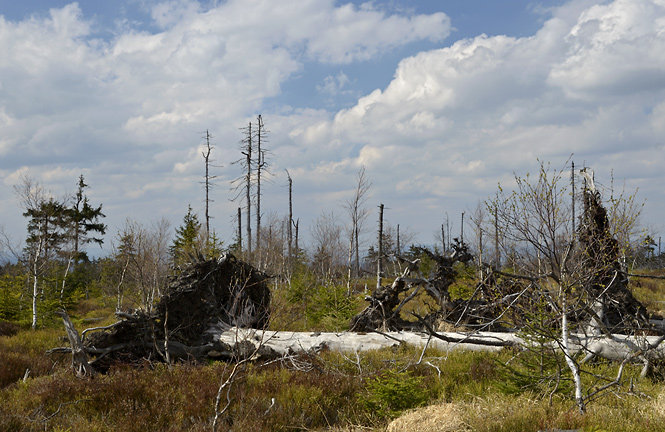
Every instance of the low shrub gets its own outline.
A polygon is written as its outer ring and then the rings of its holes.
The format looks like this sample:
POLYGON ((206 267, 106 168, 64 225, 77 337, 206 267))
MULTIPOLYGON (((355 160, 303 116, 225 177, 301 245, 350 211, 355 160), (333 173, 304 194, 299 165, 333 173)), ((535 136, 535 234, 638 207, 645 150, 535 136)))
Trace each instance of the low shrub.
POLYGON ((399 372, 392 370, 388 370, 380 375, 369 380, 366 385, 366 394, 362 401, 372 413, 376 414, 381 418, 394 418, 406 410, 424 405, 431 398, 423 383, 423 377, 419 376, 413 376, 407 371, 399 372))

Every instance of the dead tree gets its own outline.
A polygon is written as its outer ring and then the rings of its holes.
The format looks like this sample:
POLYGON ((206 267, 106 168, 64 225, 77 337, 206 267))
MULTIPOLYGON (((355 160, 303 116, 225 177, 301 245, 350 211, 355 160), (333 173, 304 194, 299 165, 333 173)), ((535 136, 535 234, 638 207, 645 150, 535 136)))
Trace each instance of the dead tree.
POLYGON ((261 245, 261 186, 262 176, 270 173, 267 171, 268 165, 265 158, 268 151, 261 146, 267 142, 267 132, 261 114, 257 118, 257 124, 255 140, 257 144, 256 155, 256 160, 255 164, 256 168, 256 248, 257 252, 260 251, 261 245))
POLYGON ((86 350, 82 343, 78 333, 75 328, 68 315, 64 309, 60 309, 54 312, 62 318, 63 322, 71 348, 72 358, 72 366, 74 373, 77 378, 90 378, 95 376, 96 372, 92 365, 89 363, 88 355, 86 350))
POLYGON ((110 326, 90 329, 83 331, 84 340, 79 344, 73 340, 71 349, 56 349, 52 352, 74 352, 95 357, 89 364, 99 371, 105 371, 116 362, 139 363, 145 361, 166 362, 167 356, 175 360, 198 361, 206 359, 221 359, 242 358, 246 350, 242 345, 232 346, 219 342, 217 334, 231 327, 243 327, 262 328, 267 325, 270 314, 270 292, 267 284, 268 276, 230 254, 226 254, 216 259, 195 262, 187 267, 169 283, 162 298, 151 311, 132 311, 115 313, 121 320, 110 326))
POLYGON ((241 129, 245 136, 240 145, 241 152, 244 157, 232 163, 236 164, 240 164, 244 172, 242 176, 236 179, 231 182, 233 190, 238 194, 232 199, 235 201, 244 195, 246 206, 246 214, 247 252, 251 256, 252 248, 251 210, 251 203, 253 179, 253 168, 254 164, 253 157, 253 144, 252 125, 250 121, 247 127, 241 129))
POLYGON ((285 170, 287 174, 288 182, 288 190, 289 214, 288 218, 287 239, 287 250, 289 266, 293 257, 292 251, 293 241, 293 217, 292 194, 292 179, 288 171, 289 170, 285 170))
POLYGON ((384 205, 380 203, 379 208, 379 217, 378 240, 378 245, 377 268, 377 289, 378 291, 381 287, 383 269, 382 267, 383 255, 383 215, 384 205))
POLYGON ((205 212, 206 234, 206 240, 209 241, 210 231, 210 221, 211 217, 209 211, 209 204, 214 201, 211 200, 209 194, 212 187, 212 181, 218 176, 210 175, 209 169, 213 160, 210 159, 211 150, 215 148, 209 143, 212 137, 206 129, 205 136, 206 149, 202 153, 205 163, 205 175, 204 179, 205 199, 205 212))
POLYGON ((436 262, 436 269, 430 277, 424 277, 419 269, 420 259, 410 260, 400 256, 394 258, 406 264, 405 271, 389 285, 382 286, 374 290, 371 296, 364 298, 370 304, 351 320, 350 330, 354 331, 393 330, 424 330, 423 324, 418 321, 410 321, 405 318, 402 312, 403 307, 419 294, 422 290, 434 300, 434 311, 424 319, 430 325, 443 314, 450 312, 452 304, 448 290, 457 277, 454 267, 456 263, 469 263, 473 258, 466 246, 456 239, 451 253, 446 255, 437 255, 425 248, 416 248, 416 252, 426 256, 436 262), (405 294, 410 291, 409 295, 405 294))

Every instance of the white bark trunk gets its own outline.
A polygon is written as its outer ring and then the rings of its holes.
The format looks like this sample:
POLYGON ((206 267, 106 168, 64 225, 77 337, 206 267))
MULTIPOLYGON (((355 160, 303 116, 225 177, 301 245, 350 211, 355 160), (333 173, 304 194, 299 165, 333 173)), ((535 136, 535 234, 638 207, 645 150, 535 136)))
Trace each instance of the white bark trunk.
MULTIPOLYGON (((38 279, 37 270, 35 269, 34 279, 33 283, 32 306, 32 329, 35 330, 37 325, 37 308, 38 286, 38 279)), ((36 263, 35 266, 36 268, 36 263)))
POLYGON ((562 320, 561 324, 562 330, 562 346, 566 362, 566 363, 572 374, 575 386, 575 399, 581 412, 585 412, 585 405, 582 393, 582 383, 578 365, 573 358, 570 350, 568 329, 567 310, 565 298, 562 301, 562 320))
MULTIPOLYGON (((348 332, 332 333, 308 332, 267 331, 234 327, 221 332, 213 331, 219 340, 231 345, 248 340, 256 346, 260 344, 282 355, 326 349, 342 352, 358 352, 398 346, 402 344, 424 347, 430 338, 429 334, 425 333, 406 332, 364 333, 348 332)), ((481 345, 474 343, 469 343, 471 339, 490 343, 499 341, 520 343, 521 339, 514 334, 483 332, 476 334, 469 335, 461 333, 440 333, 450 338, 461 342, 449 342, 432 338, 428 345, 447 351, 459 349, 474 351, 499 351, 502 346, 481 345)))
MULTIPOLYGON (((322 349, 345 352, 356 352, 397 346, 405 344, 424 348, 430 336, 427 332, 342 332, 336 333, 312 332, 268 331, 253 329, 232 327, 224 330, 210 329, 208 333, 213 335, 215 339, 231 345, 244 341, 250 341, 255 345, 262 344, 283 355, 322 349)), ((571 358, 580 352, 591 352, 600 357, 613 361, 623 361, 632 357, 637 359, 636 354, 651 359, 665 359, 665 345, 661 336, 638 336, 612 335, 612 339, 605 337, 592 337, 566 332, 566 350, 571 358)), ((519 345, 525 342, 514 333, 486 332, 471 333, 451 332, 436 333, 448 341, 433 337, 430 342, 430 346, 443 350, 497 351, 502 349, 501 343, 519 345)), ((558 345, 552 342, 553 347, 558 345)))

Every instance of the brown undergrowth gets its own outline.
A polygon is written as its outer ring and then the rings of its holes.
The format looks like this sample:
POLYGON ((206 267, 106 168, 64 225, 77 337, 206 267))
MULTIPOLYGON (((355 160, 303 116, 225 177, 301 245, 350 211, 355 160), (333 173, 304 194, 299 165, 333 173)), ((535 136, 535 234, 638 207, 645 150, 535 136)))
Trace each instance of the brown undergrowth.
MULTIPOLYGON (((218 420, 219 430, 275 431, 280 430, 383 430, 396 418, 409 414, 391 426, 393 431, 408 430, 532 431, 546 428, 627 431, 665 430, 665 401, 663 383, 648 379, 640 381, 627 379, 616 391, 591 404, 585 417, 577 414, 569 394, 556 394, 552 401, 532 393, 508 394, 502 392, 499 383, 505 379, 497 365, 510 360, 512 353, 450 352, 401 347, 356 355, 328 352, 319 355, 294 357, 275 362, 247 364, 224 395, 221 407, 230 404, 218 420)), ((0 339, 3 349, 25 345, 25 356, 32 352, 43 365, 42 371, 24 379, 19 372, 0 391, 0 430, 25 431, 50 430, 111 430, 142 431, 211 430, 215 399, 220 382, 228 377, 230 365, 220 362, 204 365, 178 364, 170 368, 163 364, 119 365, 91 380, 79 380, 70 372, 68 355, 56 361, 39 350, 54 340, 55 330, 36 331, 26 331, 0 339)))
MULTIPOLYGON (((640 365, 627 367, 622 384, 589 405, 586 415, 579 415, 568 391, 549 395, 526 391, 506 393, 502 384, 507 380, 500 365, 507 363, 518 365, 516 353, 448 352, 402 347, 359 354, 324 352, 317 355, 293 357, 267 364, 258 362, 246 365, 223 396, 221 406, 229 406, 219 417, 219 430, 275 431, 280 430, 385 431, 416 430, 532 431, 547 429, 581 429, 585 431, 665 431, 665 387, 661 376, 639 379, 640 365)), ((9 323, 0 338, 0 430, 16 431, 69 430, 107 431, 183 430, 210 431, 214 416, 214 403, 220 383, 228 377, 232 366, 221 362, 204 365, 178 364, 170 368, 163 364, 117 365, 106 374, 87 381, 77 379, 72 374, 69 355, 46 355, 47 349, 66 344, 62 327, 43 328, 35 331, 9 323)), ((109 324, 115 320, 112 310, 87 301, 71 314, 79 331, 86 327, 109 324)), ((636 296, 644 298, 664 291, 661 280, 652 280, 636 290, 636 296)), ((616 376, 616 365, 600 362, 589 369, 600 376, 616 376)), ((284 301, 285 311, 297 304, 313 311, 314 297, 303 303, 302 297, 294 301, 284 301)), ((583 378, 591 385, 595 377, 588 375, 583 378)))

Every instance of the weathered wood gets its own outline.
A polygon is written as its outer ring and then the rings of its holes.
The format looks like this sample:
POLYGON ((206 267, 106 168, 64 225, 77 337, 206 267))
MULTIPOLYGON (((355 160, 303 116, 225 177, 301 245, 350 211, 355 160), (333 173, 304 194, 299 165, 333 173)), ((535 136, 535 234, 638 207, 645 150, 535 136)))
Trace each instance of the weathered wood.
MULTIPOLYGON (((412 330, 424 330, 421 323, 406 320, 401 314, 403 306, 415 297, 422 287, 427 294, 435 301, 437 306, 444 314, 449 312, 450 300, 448 289, 455 281, 456 275, 454 268, 455 263, 468 263, 473 257, 468 251, 467 246, 455 238, 452 252, 443 256, 435 254, 425 248, 416 248, 417 251, 435 261, 437 265, 436 270, 431 278, 425 278, 419 269, 420 259, 411 261, 397 255, 393 258, 407 264, 403 274, 394 279, 390 285, 379 286, 373 291, 372 295, 365 298, 368 303, 367 307, 351 319, 349 330, 354 331, 372 331, 378 329, 383 331, 412 330), (414 289, 404 300, 400 299, 401 294, 414 289)), ((427 320, 434 321, 439 311, 435 311, 427 320)))
POLYGON ((61 317, 71 346, 72 358, 72 365, 75 375, 79 378, 84 378, 93 377, 96 373, 95 369, 89 364, 87 352, 81 341, 79 335, 69 317, 68 313, 63 309, 59 309, 55 313, 61 317))
MULTIPOLYGON (((429 346, 446 351, 456 350, 489 351, 497 351, 506 347, 519 347, 524 345, 525 341, 515 333, 497 332, 438 332, 434 333, 397 331, 389 332, 301 332, 275 331, 240 328, 231 328, 217 333, 216 338, 225 344, 232 346, 238 343, 251 342, 254 346, 262 345, 282 355, 311 351, 329 350, 343 352, 358 352, 398 346, 402 344, 423 347, 429 342, 429 346)), ((589 337, 582 334, 571 334, 570 339, 572 353, 589 352, 609 360, 622 361, 638 353, 654 359, 665 359, 665 345, 661 336, 638 336, 612 335, 612 338, 602 337, 589 337)))
MULTIPOLYGON (((168 349, 173 359, 188 361, 203 361, 207 359, 238 361, 250 358, 254 360, 268 360, 295 354, 318 352, 326 350, 350 353, 409 345, 421 348, 427 346, 448 352, 455 350, 478 351, 497 351, 509 347, 517 349, 524 347, 525 341, 515 333, 499 332, 435 332, 431 330, 427 332, 393 331, 389 332, 306 332, 274 331, 223 326, 217 326, 205 332, 214 342, 192 346, 169 340, 168 349)), ((571 354, 586 353, 585 361, 598 357, 617 362, 632 362, 644 364, 643 376, 654 361, 665 360, 665 336, 628 336, 624 335, 592 336, 581 334, 572 334, 569 338, 571 354)), ((95 373, 92 365, 113 353, 128 351, 130 344, 121 343, 101 349, 92 347, 66 348, 55 348, 49 352, 72 352, 76 360, 85 357, 86 363, 75 362, 76 376, 88 376, 95 373), (87 364, 87 354, 95 355, 96 359, 87 364)), ((156 340, 156 346, 164 346, 164 340, 156 340)), ((552 342, 552 348, 557 349, 556 343, 552 342)))
POLYGON ((429 333, 400 331, 384 332, 344 332, 334 333, 274 331, 251 329, 232 328, 217 334, 218 340, 228 345, 250 342, 255 347, 261 345, 274 354, 280 356, 302 353, 329 350, 339 352, 359 352, 399 346, 404 344, 419 347, 423 347, 427 344, 432 347, 446 351, 458 350, 481 351, 497 351, 506 346, 515 346, 521 343, 521 339, 515 334, 505 333, 481 332, 471 335, 453 332, 436 334, 440 337, 430 338, 429 333))
MULTIPOLYGON (((237 344, 252 344, 243 348, 247 350, 261 346, 263 349, 258 357, 266 358, 326 350, 341 352, 359 352, 399 346, 403 344, 419 347, 428 346, 445 351, 461 350, 474 351, 491 351, 495 352, 508 347, 517 348, 524 347, 525 341, 515 333, 497 332, 475 332, 471 333, 453 332, 406 332, 402 331, 384 332, 346 332, 334 333, 270 331, 251 329, 230 328, 216 334, 216 338, 225 345, 232 347, 237 344)), ((637 336, 615 335, 598 337, 581 334, 573 334, 569 336, 571 354, 586 353, 612 361, 621 362, 627 361, 641 363, 648 367, 655 361, 665 359, 664 336, 637 336)), ((553 341, 552 348, 557 349, 558 347, 553 341)))

